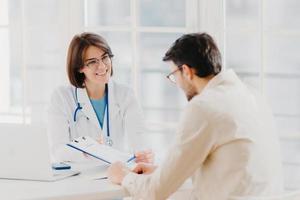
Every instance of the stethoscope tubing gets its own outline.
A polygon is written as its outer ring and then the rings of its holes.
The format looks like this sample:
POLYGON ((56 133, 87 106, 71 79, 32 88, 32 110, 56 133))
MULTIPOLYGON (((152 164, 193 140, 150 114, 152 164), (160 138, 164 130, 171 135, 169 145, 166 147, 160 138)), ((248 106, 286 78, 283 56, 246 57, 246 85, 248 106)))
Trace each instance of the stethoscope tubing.
MULTIPOLYGON (((106 104, 106 113, 107 121, 106 119, 107 125, 107 137, 110 138, 110 128, 109 123, 110 125, 109 118, 109 109, 108 92, 108 88, 107 83, 105 87, 106 94, 105 98, 106 104)), ((75 98, 77 106, 74 112, 73 119, 73 120, 75 123, 77 118, 77 114, 82 108, 82 107, 79 102, 78 100, 78 96, 77 92, 78 88, 76 86, 75 89, 75 98)))

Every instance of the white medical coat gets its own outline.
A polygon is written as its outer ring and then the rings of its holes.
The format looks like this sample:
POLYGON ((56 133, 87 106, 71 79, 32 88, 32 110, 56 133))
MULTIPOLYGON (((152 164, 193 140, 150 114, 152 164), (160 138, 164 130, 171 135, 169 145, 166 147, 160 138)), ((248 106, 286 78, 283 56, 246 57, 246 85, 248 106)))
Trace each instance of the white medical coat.
MULTIPOLYGON (((51 98, 50 104, 48 108, 48 134, 53 161, 80 161, 84 158, 83 154, 72 149, 65 144, 80 136, 89 136, 95 139, 99 139, 102 133, 105 139, 107 136, 107 127, 106 112, 104 119, 103 131, 100 126, 95 112, 89 99, 87 92, 85 88, 78 88, 77 91, 78 101, 83 108, 77 112, 76 121, 75 123, 73 119, 77 104, 75 94, 75 87, 71 86, 61 86, 55 90, 51 98)), ((142 111, 132 90, 125 86, 112 81, 108 83, 109 118, 110 130, 110 136, 113 142, 113 147, 122 150, 134 150, 136 146, 136 141, 138 141, 139 134, 143 132, 144 124, 142 111)))

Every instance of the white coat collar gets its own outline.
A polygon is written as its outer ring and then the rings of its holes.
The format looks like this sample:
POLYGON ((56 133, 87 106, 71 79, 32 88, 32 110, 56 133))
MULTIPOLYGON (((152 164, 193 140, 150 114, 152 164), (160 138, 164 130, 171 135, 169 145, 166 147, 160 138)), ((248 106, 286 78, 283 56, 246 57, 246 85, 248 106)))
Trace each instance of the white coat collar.
MULTIPOLYGON (((82 111, 95 125, 101 129, 95 112, 90 101, 86 88, 78 88, 77 93, 78 97, 78 101, 80 104, 82 108, 82 111)), ((118 107, 116 104, 115 97, 114 93, 115 93, 114 83, 113 81, 109 81, 108 86, 108 90, 109 112, 110 124, 112 120, 112 118, 119 112, 118 107)))

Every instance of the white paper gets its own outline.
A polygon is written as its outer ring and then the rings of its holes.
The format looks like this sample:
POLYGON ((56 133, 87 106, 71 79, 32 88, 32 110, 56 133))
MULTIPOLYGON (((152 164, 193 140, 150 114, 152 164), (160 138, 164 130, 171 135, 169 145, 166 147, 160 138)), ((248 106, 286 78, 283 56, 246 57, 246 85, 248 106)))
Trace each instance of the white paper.
POLYGON ((73 149, 85 152, 90 155, 107 162, 112 163, 118 161, 120 161, 126 163, 133 155, 126 153, 122 152, 111 147, 103 144, 100 144, 95 140, 90 137, 86 136, 82 137, 80 137, 69 143, 68 142, 68 146, 72 146, 73 149))

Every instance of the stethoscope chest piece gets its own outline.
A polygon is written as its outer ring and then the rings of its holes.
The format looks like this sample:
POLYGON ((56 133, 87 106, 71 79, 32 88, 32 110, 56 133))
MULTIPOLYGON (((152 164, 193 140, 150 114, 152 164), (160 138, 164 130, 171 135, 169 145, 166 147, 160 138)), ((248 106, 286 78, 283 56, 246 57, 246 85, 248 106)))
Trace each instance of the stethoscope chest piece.
POLYGON ((106 138, 106 143, 108 146, 112 146, 113 144, 113 142, 111 138, 106 138))

